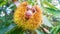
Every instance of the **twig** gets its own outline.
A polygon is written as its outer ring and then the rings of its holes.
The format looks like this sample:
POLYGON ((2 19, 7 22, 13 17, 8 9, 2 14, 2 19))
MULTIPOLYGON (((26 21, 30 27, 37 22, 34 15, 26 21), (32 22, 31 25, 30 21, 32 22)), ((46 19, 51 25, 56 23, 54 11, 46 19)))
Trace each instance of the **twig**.
POLYGON ((43 29, 42 30, 48 34, 50 33, 49 30, 48 30, 42 26, 39 27, 43 29))

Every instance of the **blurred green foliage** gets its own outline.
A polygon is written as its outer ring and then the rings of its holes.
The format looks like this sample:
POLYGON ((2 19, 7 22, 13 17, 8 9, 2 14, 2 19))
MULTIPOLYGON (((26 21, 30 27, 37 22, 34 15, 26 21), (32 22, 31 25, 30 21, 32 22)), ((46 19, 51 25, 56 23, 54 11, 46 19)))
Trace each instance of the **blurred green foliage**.
MULTIPOLYGON (((44 24, 40 25, 44 27, 40 27, 36 30, 34 31, 36 32, 32 31, 32 34, 35 33, 40 34, 60 34, 60 10, 53 5, 51 3, 52 0, 38 0, 41 2, 38 4, 42 5, 39 7, 42 9, 43 15, 43 23, 44 24), (43 6, 46 5, 48 7, 43 6), (47 32, 47 30, 48 30, 48 31, 47 32), (50 33, 48 33, 48 32, 49 32, 50 33)), ((14 9, 15 11, 16 7, 12 1, 8 0, 0 0, 0 30, 0 34, 28 34, 29 33, 28 30, 24 31, 23 32, 22 28, 18 28, 16 25, 15 23, 14 25, 13 17, 14 9), (1 11, 2 12, 6 15, 2 16, 1 15, 2 15, 1 11), (9 11, 10 13, 7 12, 9 11), (7 9, 8 7, 8 11, 7 9), (12 5, 12 6, 11 7, 11 5, 12 5), (12 12, 10 12, 10 11, 11 11, 12 12)), ((20 0, 20 2, 27 1, 29 2, 29 4, 33 5, 37 4, 37 1, 36 0, 32 1, 34 0, 20 0)))

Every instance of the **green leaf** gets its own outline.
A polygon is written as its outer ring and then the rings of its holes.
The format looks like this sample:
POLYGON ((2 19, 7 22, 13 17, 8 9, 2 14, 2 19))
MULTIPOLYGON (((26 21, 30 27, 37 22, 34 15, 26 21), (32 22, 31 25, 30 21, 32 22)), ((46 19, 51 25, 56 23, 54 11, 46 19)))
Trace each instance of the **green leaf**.
POLYGON ((49 19, 54 22, 54 25, 60 24, 60 10, 56 10, 51 8, 45 8, 44 11, 44 13, 45 11, 47 16, 49 13, 50 18, 49 19), (55 24, 55 22, 56 22, 56 23, 55 24))
POLYGON ((39 34, 43 34, 45 33, 39 30, 35 30, 36 33, 39 34))
POLYGON ((6 34, 4 33, 10 30, 16 26, 14 24, 10 24, 10 25, 6 27, 4 26, 0 26, 1 27, 0 30, 0 34, 6 34))
POLYGON ((43 19, 43 24, 49 27, 53 27, 53 26, 46 16, 44 15, 42 19, 43 19))
POLYGON ((49 2, 45 1, 43 1, 43 5, 44 4, 48 6, 53 9, 57 10, 58 9, 49 2))
POLYGON ((51 14, 55 16, 60 16, 60 10, 56 10, 51 8, 45 8, 45 10, 46 12, 51 14))
POLYGON ((5 33, 8 34, 23 34, 24 30, 23 32, 22 28, 18 28, 17 26, 15 27, 11 30, 5 33))
POLYGON ((60 25, 53 27, 50 32, 50 34, 58 34, 58 33, 60 30, 60 25))
POLYGON ((8 2, 3 1, 5 2, 0 3, 0 7, 1 7, 7 3, 8 2))

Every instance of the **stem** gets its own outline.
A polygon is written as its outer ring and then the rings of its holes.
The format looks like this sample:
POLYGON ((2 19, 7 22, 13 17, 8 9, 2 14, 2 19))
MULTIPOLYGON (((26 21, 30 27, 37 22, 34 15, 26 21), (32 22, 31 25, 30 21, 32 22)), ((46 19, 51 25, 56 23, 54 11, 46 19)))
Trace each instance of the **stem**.
POLYGON ((50 33, 49 30, 48 30, 42 26, 40 26, 41 29, 48 34, 50 33))

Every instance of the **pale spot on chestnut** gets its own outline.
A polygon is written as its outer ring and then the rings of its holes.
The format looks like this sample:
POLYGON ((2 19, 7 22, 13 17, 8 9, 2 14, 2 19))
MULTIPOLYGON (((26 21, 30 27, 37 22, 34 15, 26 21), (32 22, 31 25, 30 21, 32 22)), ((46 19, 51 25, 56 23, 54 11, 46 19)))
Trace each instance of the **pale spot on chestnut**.
POLYGON ((33 14, 34 16, 35 11, 36 11, 35 7, 33 7, 30 5, 28 5, 27 8, 27 10, 25 14, 25 18, 29 19, 33 14))
POLYGON ((32 7, 32 12, 34 13, 36 11, 35 7, 32 7))
POLYGON ((28 20, 33 14, 31 10, 27 10, 29 11, 26 11, 25 16, 28 20))
POLYGON ((28 5, 27 8, 27 10, 31 10, 32 6, 30 5, 28 5))

